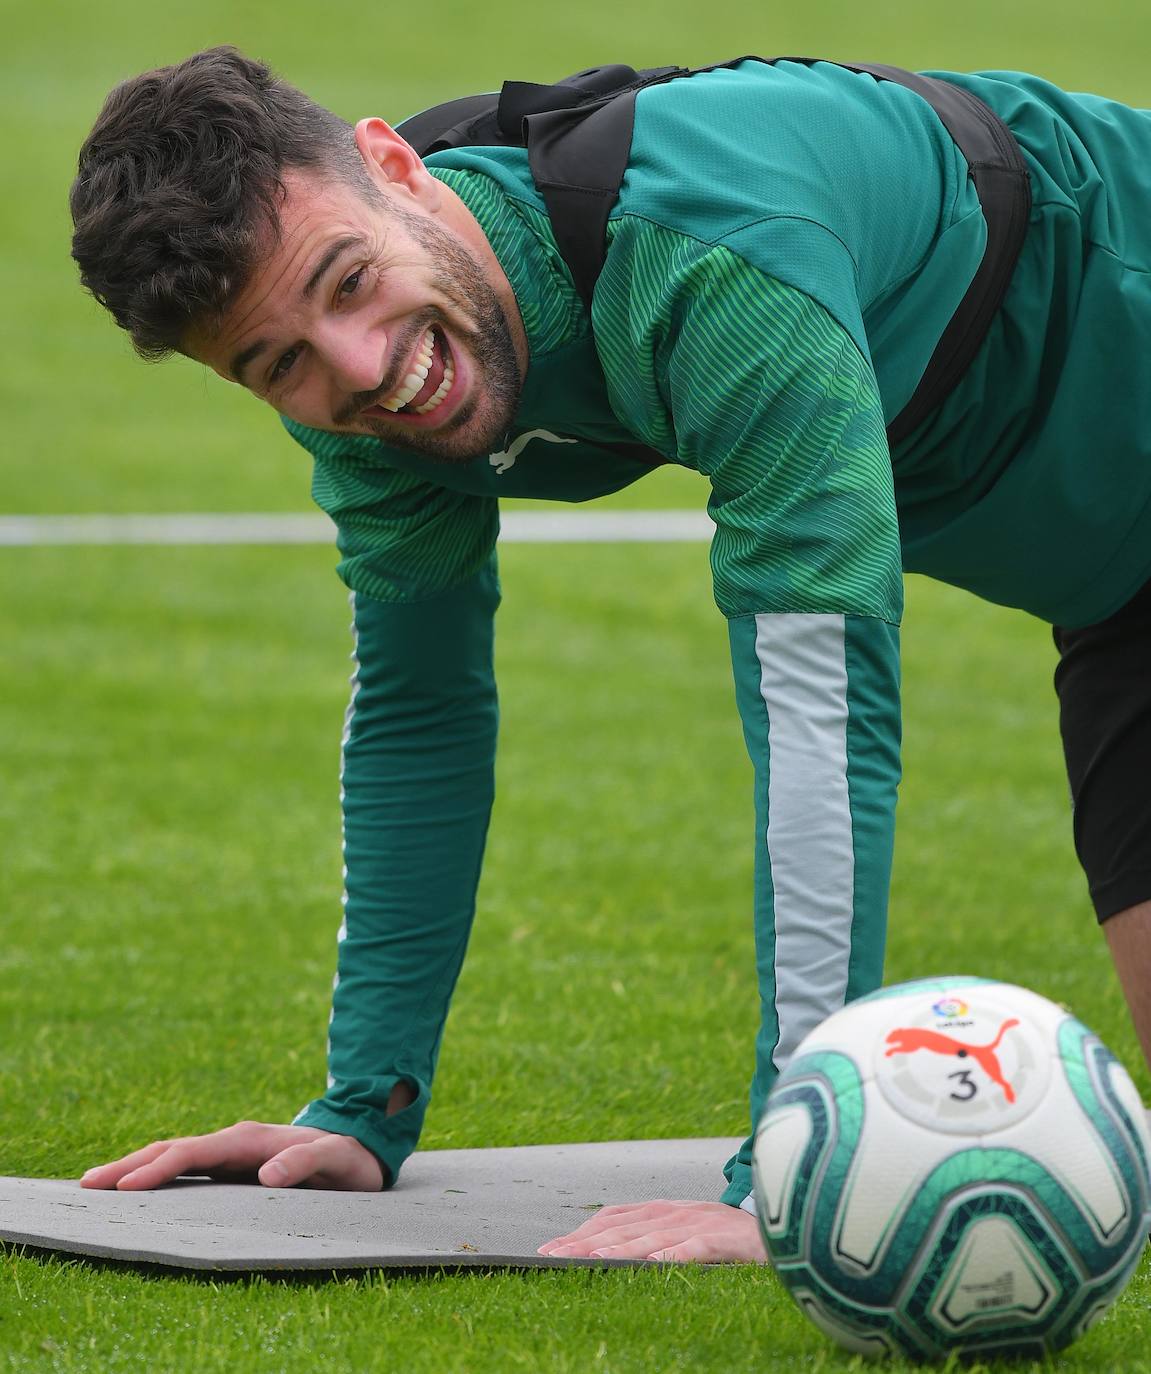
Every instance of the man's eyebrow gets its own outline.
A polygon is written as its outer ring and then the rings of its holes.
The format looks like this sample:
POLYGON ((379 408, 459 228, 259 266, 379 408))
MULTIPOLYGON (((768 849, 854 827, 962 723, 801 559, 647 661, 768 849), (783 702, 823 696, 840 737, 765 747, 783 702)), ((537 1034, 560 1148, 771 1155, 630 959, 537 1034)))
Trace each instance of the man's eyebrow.
POLYGON ((359 234, 352 233, 340 237, 331 244, 319 260, 302 291, 302 300, 309 300, 331 266, 348 248, 364 242, 359 234))
POLYGON ((230 373, 234 380, 242 385, 244 384, 243 373, 248 364, 257 355, 269 346, 267 340, 259 339, 240 352, 232 361, 229 367, 230 373))
MULTIPOLYGON (((350 233, 342 236, 329 245, 317 263, 301 291, 303 301, 309 300, 333 264, 347 249, 365 242, 360 234, 350 233)), ((270 346, 268 340, 258 339, 241 351, 232 361, 229 368, 231 376, 240 384, 244 384, 243 373, 249 363, 261 352, 270 346)))

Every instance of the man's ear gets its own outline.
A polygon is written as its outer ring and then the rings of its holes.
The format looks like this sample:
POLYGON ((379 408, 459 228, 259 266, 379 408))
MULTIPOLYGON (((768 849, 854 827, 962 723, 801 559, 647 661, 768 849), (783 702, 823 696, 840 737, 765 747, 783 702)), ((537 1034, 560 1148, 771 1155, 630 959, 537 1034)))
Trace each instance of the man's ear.
POLYGON ((438 209, 441 196, 441 183, 428 172, 418 154, 404 139, 381 118, 373 117, 360 120, 355 127, 355 141, 370 176, 383 189, 390 188, 408 194, 427 210, 434 211, 438 209))

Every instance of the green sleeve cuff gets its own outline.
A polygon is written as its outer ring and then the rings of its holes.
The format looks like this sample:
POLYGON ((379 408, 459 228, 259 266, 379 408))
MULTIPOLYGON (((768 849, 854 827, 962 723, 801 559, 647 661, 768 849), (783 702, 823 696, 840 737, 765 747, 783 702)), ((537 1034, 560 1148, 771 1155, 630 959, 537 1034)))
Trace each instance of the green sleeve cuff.
POLYGON ((754 1137, 750 1135, 744 1142, 735 1156, 728 1161, 723 1170, 728 1183, 720 1197, 721 1202, 737 1208, 752 1193, 752 1183, 751 1162, 754 1137))
POLYGON ((355 1082, 342 1082, 338 1091, 311 1103, 296 1116, 292 1123, 354 1138, 374 1155, 384 1172, 384 1191, 395 1185, 404 1162, 416 1148, 430 1098, 429 1086, 407 1076, 397 1076, 389 1081, 377 1079, 364 1082, 362 1093, 357 1095, 355 1082), (417 1089, 417 1096, 409 1106, 388 1117, 384 1106, 392 1089, 401 1079, 417 1089))

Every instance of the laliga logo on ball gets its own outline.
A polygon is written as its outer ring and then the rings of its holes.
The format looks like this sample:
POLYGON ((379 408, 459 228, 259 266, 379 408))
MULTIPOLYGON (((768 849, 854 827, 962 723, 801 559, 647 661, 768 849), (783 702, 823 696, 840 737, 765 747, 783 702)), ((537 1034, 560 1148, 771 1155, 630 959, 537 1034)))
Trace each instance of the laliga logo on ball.
POLYGON ((933 1004, 933 1009, 937 1016, 944 1019, 951 1019, 966 1016, 969 1009, 967 1004, 958 998, 950 997, 940 999, 933 1004))

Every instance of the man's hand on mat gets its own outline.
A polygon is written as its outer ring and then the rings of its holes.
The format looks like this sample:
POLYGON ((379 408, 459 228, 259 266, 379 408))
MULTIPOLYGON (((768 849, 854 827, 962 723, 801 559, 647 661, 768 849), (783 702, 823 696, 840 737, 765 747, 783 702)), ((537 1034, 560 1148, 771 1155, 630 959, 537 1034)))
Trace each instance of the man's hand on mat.
POLYGON ((691 1201, 658 1201, 644 1204, 605 1206, 575 1231, 539 1247, 538 1253, 544 1256, 648 1259, 670 1261, 767 1261, 756 1218, 748 1212, 722 1203, 691 1201))
POLYGON ((268 1187, 306 1186, 319 1189, 358 1191, 380 1191, 383 1180, 381 1167, 374 1155, 353 1138, 309 1127, 243 1121, 222 1130, 203 1135, 155 1142, 114 1162, 88 1170, 80 1181, 84 1188, 138 1190, 158 1188, 182 1175, 207 1175, 222 1180, 249 1181, 254 1178, 268 1187))

